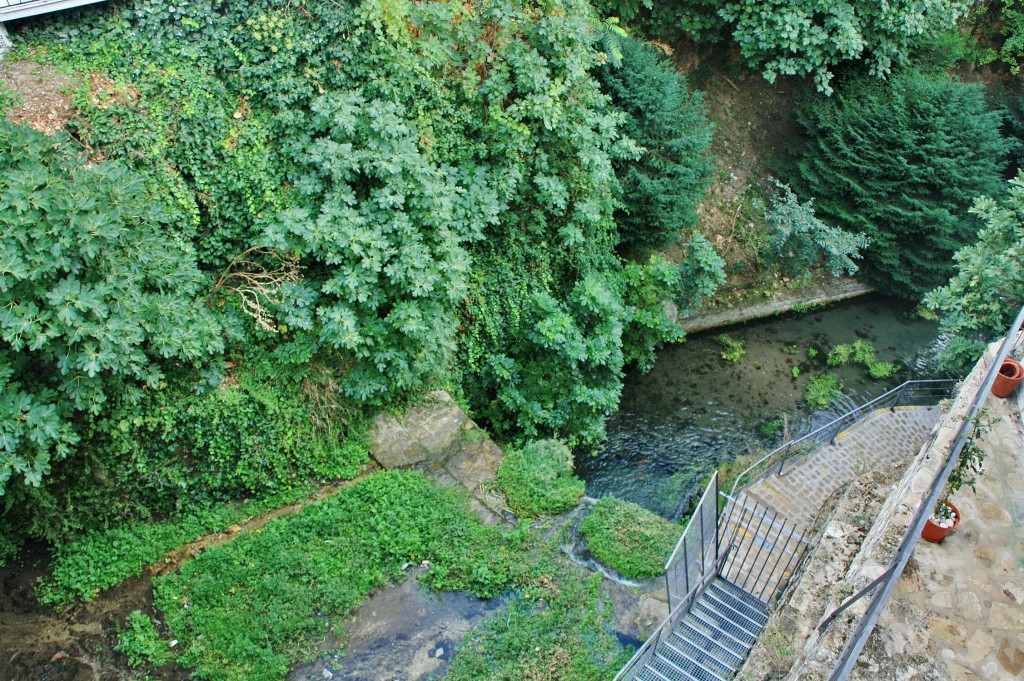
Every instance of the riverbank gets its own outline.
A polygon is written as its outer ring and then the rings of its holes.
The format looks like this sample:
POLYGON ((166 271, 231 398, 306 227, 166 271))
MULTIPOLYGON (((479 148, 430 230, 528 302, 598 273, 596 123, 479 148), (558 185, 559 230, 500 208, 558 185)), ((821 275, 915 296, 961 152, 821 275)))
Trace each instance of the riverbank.
POLYGON ((687 334, 728 326, 781 314, 791 311, 834 303, 866 295, 875 291, 873 287, 853 279, 844 278, 829 280, 825 283, 795 290, 783 290, 776 293, 767 301, 727 307, 712 307, 697 314, 681 317, 675 309, 668 310, 669 315, 687 334))

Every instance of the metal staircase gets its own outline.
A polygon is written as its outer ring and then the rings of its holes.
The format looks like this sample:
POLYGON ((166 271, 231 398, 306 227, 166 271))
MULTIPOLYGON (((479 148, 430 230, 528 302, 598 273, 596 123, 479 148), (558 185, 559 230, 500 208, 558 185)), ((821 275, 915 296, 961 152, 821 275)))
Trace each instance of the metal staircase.
POLYGON ((727 681, 740 669, 768 620, 769 603, 793 574, 807 544, 803 537, 774 512, 748 499, 729 499, 728 513, 718 511, 717 476, 714 476, 666 568, 666 576, 671 614, 616 677, 614 681, 727 681))
POLYGON ((739 670, 768 619, 768 606, 728 580, 720 577, 712 581, 686 614, 673 628, 670 636, 661 642, 651 658, 634 678, 643 681, 726 681, 739 670))

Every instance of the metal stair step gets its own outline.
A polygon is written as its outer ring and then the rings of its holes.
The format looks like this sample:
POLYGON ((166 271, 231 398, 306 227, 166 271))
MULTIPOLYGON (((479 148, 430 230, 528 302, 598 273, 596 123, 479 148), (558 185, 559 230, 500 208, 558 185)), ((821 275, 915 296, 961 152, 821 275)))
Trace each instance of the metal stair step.
POLYGON ((742 664, 744 657, 742 653, 717 640, 701 630, 684 621, 673 632, 673 636, 691 644, 722 661, 725 666, 736 669, 742 664))
POLYGON ((673 681, 673 679, 665 676, 654 669, 653 669, 648 662, 639 672, 635 678, 639 681, 673 681))
POLYGON ((727 678, 732 676, 736 671, 736 667, 731 665, 721 657, 721 653, 715 649, 713 645, 701 645, 701 641, 688 639, 685 635, 673 635, 663 641, 663 645, 677 654, 699 663, 716 674, 727 678))
POLYGON ((728 604, 734 609, 742 613, 749 618, 757 622, 763 627, 768 622, 768 611, 761 601, 758 601, 752 597, 745 599, 739 597, 730 589, 722 585, 724 580, 717 580, 710 585, 709 591, 728 604), (753 605, 750 601, 755 601, 757 605, 753 605))
POLYGON ((753 645, 759 632, 752 632, 740 623, 734 622, 729 615, 718 610, 706 601, 702 599, 696 602, 691 611, 703 615, 705 619, 711 622, 737 640, 749 646, 753 645))
POLYGON ((696 665, 675 662, 656 652, 654 658, 649 665, 675 681, 725 681, 724 679, 696 665))
POLYGON ((744 659, 749 652, 751 645, 745 641, 738 640, 728 632, 723 630, 714 622, 701 614, 691 610, 683 620, 687 625, 701 631, 704 635, 732 651, 738 656, 744 659))
POLYGON ((760 611, 767 612, 768 606, 766 602, 760 599, 729 580, 720 576, 713 581, 712 585, 728 593, 735 598, 743 602, 749 606, 760 611))
POLYGON ((728 597, 724 598, 716 592, 709 590, 702 595, 701 599, 706 601, 710 605, 720 612, 729 616, 735 622, 756 635, 764 628, 767 618, 755 618, 749 615, 745 610, 733 603, 730 603, 728 597))

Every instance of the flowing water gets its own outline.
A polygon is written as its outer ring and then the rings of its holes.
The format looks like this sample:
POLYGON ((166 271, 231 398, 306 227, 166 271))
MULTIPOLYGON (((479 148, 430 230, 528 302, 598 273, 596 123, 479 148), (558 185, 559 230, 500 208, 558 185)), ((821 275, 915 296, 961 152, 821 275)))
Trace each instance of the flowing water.
POLYGON ((743 454, 769 450, 786 439, 798 436, 879 395, 906 379, 929 377, 923 360, 937 338, 936 323, 913 318, 904 302, 872 296, 801 314, 792 314, 690 336, 685 343, 664 347, 650 373, 628 372, 619 411, 608 421, 609 438, 597 454, 577 453, 576 471, 586 482, 589 497, 611 495, 630 500, 669 518, 682 512, 706 475, 720 464, 743 454), (862 365, 827 367, 826 358, 831 347, 859 340, 873 343, 878 361, 901 363, 902 369, 894 378, 880 382, 870 378, 862 365), (804 404, 804 391, 812 376, 834 373, 843 384, 843 398, 829 408, 811 410, 804 404), (715 338, 724 333, 743 343, 745 354, 735 363, 721 359, 722 346, 715 338))

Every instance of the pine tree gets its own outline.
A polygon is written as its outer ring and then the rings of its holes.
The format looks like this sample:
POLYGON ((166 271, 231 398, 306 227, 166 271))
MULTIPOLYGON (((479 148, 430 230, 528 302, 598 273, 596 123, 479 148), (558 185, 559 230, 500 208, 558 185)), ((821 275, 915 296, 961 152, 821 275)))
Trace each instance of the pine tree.
POLYGON ((631 38, 624 38, 621 43, 621 67, 605 66, 597 72, 604 89, 612 98, 614 104, 628 115, 622 130, 643 148, 638 159, 618 161, 616 171, 622 185, 625 208, 617 216, 621 241, 627 245, 643 248, 659 248, 678 241, 697 221, 696 210, 710 181, 713 161, 707 152, 711 142, 712 132, 701 92, 689 92, 686 80, 665 56, 652 46, 631 38))
POLYGON ((818 213, 846 231, 866 233, 872 244, 865 252, 864 275, 884 290, 915 298, 946 281, 952 273, 952 253, 972 241, 979 225, 967 212, 978 194, 998 194, 1008 143, 999 133, 1003 114, 986 106, 981 84, 964 84, 942 75, 908 71, 884 83, 865 79, 853 82, 847 90, 827 100, 820 99, 800 113, 808 138, 798 165, 804 193, 815 197, 818 213))

